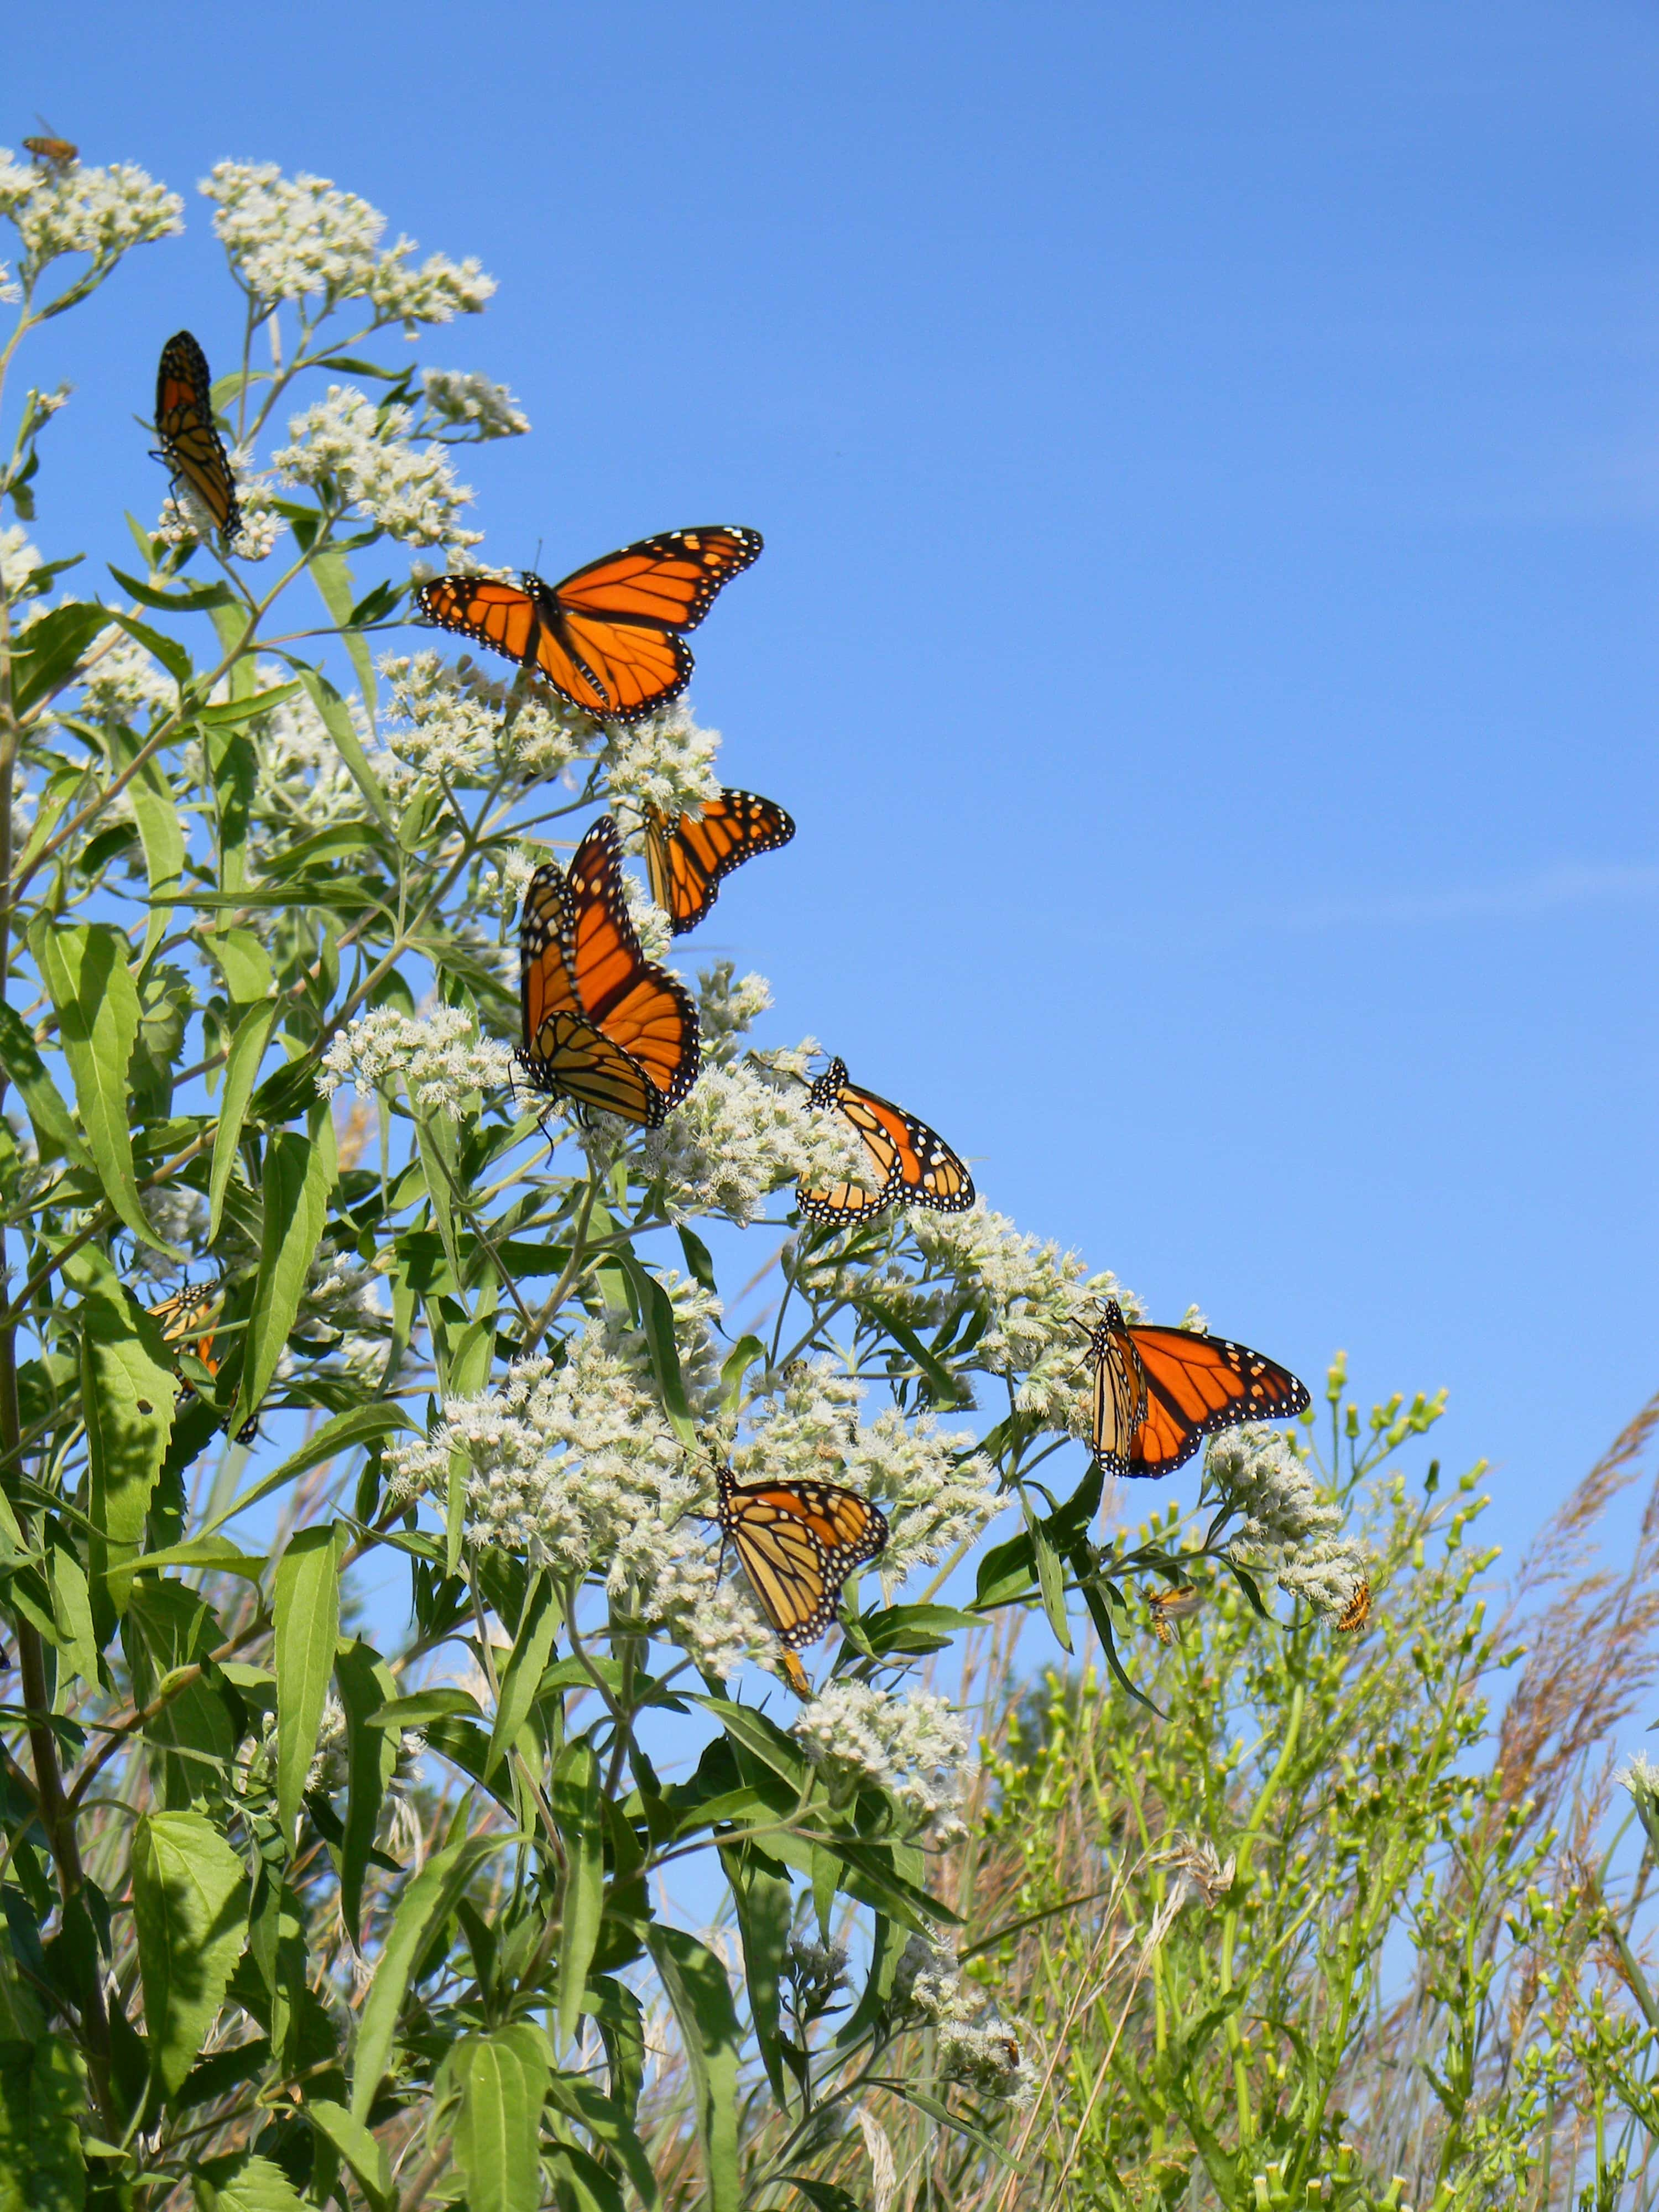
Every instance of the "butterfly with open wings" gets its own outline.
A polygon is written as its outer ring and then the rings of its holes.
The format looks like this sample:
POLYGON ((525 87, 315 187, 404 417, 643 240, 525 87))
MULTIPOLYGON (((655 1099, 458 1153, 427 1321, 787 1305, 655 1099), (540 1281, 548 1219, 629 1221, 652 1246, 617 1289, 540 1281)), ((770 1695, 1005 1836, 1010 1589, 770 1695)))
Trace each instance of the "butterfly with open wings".
POLYGON ((683 812, 671 821, 655 806, 646 811, 645 848, 652 893, 657 903, 669 916, 672 934, 684 934, 703 920, 714 902, 721 880, 747 860, 788 843, 795 836, 795 824, 784 810, 768 799, 741 790, 723 789, 696 814, 683 812))
POLYGON ((938 1133, 905 1109, 852 1082, 843 1062, 838 1056, 809 1089, 808 1104, 817 1109, 838 1111, 860 1136, 880 1180, 874 1188, 850 1182, 820 1189, 798 1185, 795 1201, 800 1212, 811 1221, 842 1226, 854 1225, 897 1203, 921 1206, 948 1213, 964 1211, 975 1202, 975 1188, 968 1168, 938 1133))
POLYGON ((1090 1332, 1087 1360, 1094 1370, 1092 1443, 1097 1462, 1108 1474, 1161 1478, 1185 1463, 1204 1437, 1249 1420, 1268 1421, 1296 1415, 1311 1402, 1306 1387, 1290 1371, 1247 1346, 1191 1329, 1128 1323, 1115 1299, 1103 1302, 1103 1318, 1090 1332))
POLYGON ((551 585, 532 572, 525 572, 519 586, 483 576, 453 574, 422 585, 417 600, 428 620, 483 644, 541 676, 566 701, 600 720, 629 723, 649 714, 681 695, 690 680, 694 661, 684 637, 701 622, 725 583, 754 562, 763 546, 758 532, 720 525, 667 532, 623 547, 551 585))

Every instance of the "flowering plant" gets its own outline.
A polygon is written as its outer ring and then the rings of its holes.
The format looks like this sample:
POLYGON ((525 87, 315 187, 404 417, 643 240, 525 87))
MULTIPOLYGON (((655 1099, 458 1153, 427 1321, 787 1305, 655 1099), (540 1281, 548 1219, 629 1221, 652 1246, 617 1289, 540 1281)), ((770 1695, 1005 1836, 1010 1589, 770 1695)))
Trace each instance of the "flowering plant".
MULTIPOLYGON (((215 397, 230 427, 240 527, 226 548, 181 483, 106 598, 67 591, 30 541, 43 433, 62 398, 27 394, 0 485, 16 517, 0 539, 0 1066, 16 1110, 0 1127, 0 1608, 7 1623, 0 1896, 0 2166, 31 2205, 300 2205, 621 2206, 697 2185, 720 2210, 810 2179, 812 2144, 884 2095, 986 2143, 1034 2077, 1019 2028, 958 1978, 928 1856, 959 1832, 970 1738, 945 1691, 915 1676, 988 1614, 1040 1608, 1063 1644, 1080 1601, 1112 1662, 1128 1583, 1216 1571, 1338 1614, 1360 1577, 1290 1446, 1253 1433, 1211 1461, 1209 1534, 1175 1553, 1097 1541, 1097 1474, 1059 1498, 1039 1471, 1090 1431, 1077 1324, 1112 1281, 982 1206, 952 1218, 896 1206, 854 1231, 800 1224, 788 1187, 866 1174, 859 1141, 805 1103, 811 1043, 760 1044, 767 985, 716 963, 701 976, 702 1080, 659 1130, 592 1117, 515 1085, 518 901, 574 817, 613 803, 627 824, 711 797, 719 738, 674 707, 623 731, 426 648, 380 654, 371 640, 409 617, 398 545, 477 561, 451 449, 529 428, 509 392, 477 374, 375 364, 362 349, 481 311, 494 288, 477 265, 384 245, 380 215, 324 179, 222 162, 204 186, 243 307, 241 347, 215 397), (718 1468, 781 1485, 832 1478, 881 1509, 890 1540, 847 1595, 827 1680, 796 1710, 777 1633, 712 1533, 718 1468), (700 1222, 769 1239, 764 1312, 723 1297, 700 1222), (1020 1525, 981 1558, 970 1607, 938 1598, 1003 1510, 1020 1525), (762 2156, 743 2114, 758 2097, 791 2120, 762 2156), (895 2039, 927 2029, 931 2071, 897 2068, 895 2039)), ((2 375, 29 333, 180 225, 181 203, 136 170, 0 161, 0 207, 21 240, 2 375)), ((635 886, 646 951, 664 953, 668 932, 635 886)))

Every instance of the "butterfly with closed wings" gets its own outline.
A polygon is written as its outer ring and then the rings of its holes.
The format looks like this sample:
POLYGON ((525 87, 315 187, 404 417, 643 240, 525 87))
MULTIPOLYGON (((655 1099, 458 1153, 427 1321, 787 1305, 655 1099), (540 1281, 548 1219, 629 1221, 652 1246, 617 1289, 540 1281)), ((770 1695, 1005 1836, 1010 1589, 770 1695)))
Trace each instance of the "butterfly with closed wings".
POLYGON ((1100 1322, 1089 1332, 1088 1362, 1094 1370, 1092 1444, 1097 1463, 1108 1474, 1158 1478, 1172 1473, 1193 1455, 1203 1437, 1250 1420, 1268 1421, 1296 1415, 1311 1402, 1306 1387, 1287 1370, 1247 1346, 1194 1330, 1127 1322, 1116 1300, 1107 1299, 1100 1322))
POLYGON ((657 1127, 694 1085, 701 1065, 697 1010, 680 979, 644 956, 625 902, 620 839, 614 820, 605 816, 587 830, 567 872, 551 862, 537 870, 526 889, 520 917, 522 1039, 517 1057, 536 1091, 571 1097, 580 1108, 606 1111, 641 1126, 657 1127))
POLYGON ((669 916, 672 934, 684 934, 703 920, 714 902, 721 880, 750 857, 786 846, 796 835, 793 820, 772 801, 742 790, 723 789, 695 815, 684 811, 671 821, 655 806, 646 810, 646 854, 652 891, 656 902, 669 916))
POLYGON ((567 702, 600 720, 627 723, 647 715, 685 690, 694 665, 684 635, 697 626, 725 584, 758 557, 763 541, 753 530, 722 526, 665 532, 611 553, 551 586, 532 572, 524 572, 520 586, 482 576, 453 574, 422 585, 417 602, 431 622, 472 639, 538 674, 567 702))
MULTIPOLYGON (((211 1377, 216 1378, 221 1362, 216 1350, 216 1328, 224 1304, 223 1285, 215 1283, 185 1285, 147 1310, 161 1325, 164 1342, 190 1349, 211 1377)), ((258 1433, 257 1419, 249 1419, 237 1431, 237 1442, 246 1445, 258 1433)), ((195 1396, 195 1385, 183 1374, 179 1376, 181 1400, 195 1396)))
POLYGON ((855 1224, 897 1203, 917 1205, 945 1212, 965 1211, 975 1202, 975 1188, 967 1167, 938 1133, 905 1109, 851 1082, 844 1062, 838 1056, 809 1089, 808 1104, 817 1109, 838 1111, 859 1133, 881 1179, 876 1188, 850 1182, 817 1190, 799 1184, 795 1200, 800 1213, 816 1222, 845 1226, 855 1224))
POLYGON ((201 347, 188 331, 179 331, 163 346, 158 370, 155 426, 161 444, 157 456, 168 466, 175 488, 182 482, 202 504, 226 542, 239 533, 242 520, 229 459, 214 421, 210 371, 201 347))
POLYGON ((884 1514, 860 1494, 833 1483, 811 1480, 742 1484, 723 1466, 717 1470, 717 1518, 725 1541, 732 1545, 755 1595, 780 1639, 791 1685, 804 1697, 809 1691, 796 1654, 824 1633, 837 1616, 843 1587, 855 1569, 882 1553, 888 1540, 889 1525, 884 1514))

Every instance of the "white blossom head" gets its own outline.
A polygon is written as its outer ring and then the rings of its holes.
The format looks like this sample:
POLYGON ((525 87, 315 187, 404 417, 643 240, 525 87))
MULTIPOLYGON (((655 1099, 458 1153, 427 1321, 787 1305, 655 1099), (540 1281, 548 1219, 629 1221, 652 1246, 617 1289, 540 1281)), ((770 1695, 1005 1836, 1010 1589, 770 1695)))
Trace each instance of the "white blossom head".
POLYGON ((51 313, 78 298, 131 247, 181 232, 182 200, 131 165, 23 167, 7 149, 0 149, 0 214, 9 217, 18 231, 22 246, 21 270, 26 286, 33 286, 44 267, 60 256, 75 252, 88 256, 92 266, 46 310, 51 313))
POLYGON ((648 806, 672 816, 714 797, 721 787, 714 766, 720 742, 719 732, 700 728, 682 702, 676 702, 628 726, 608 726, 603 763, 610 798, 642 816, 648 806))
POLYGON ((358 1016, 333 1038, 323 1055, 317 1088, 326 1097, 347 1079, 362 1090, 391 1090, 400 1081, 418 1113, 460 1119, 475 1110, 477 1093, 511 1084, 514 1060, 508 1046, 482 1036, 472 1016, 461 1008, 441 1006, 428 1007, 417 1018, 386 1006, 358 1016))
POLYGON ((1340 1540, 1341 1510, 1315 1483, 1304 1464, 1283 1433, 1261 1425, 1246 1424, 1212 1438, 1206 1459, 1206 1480, 1240 1523, 1228 1536, 1226 1552, 1242 1565, 1263 1569, 1289 1593, 1340 1620, 1353 1610, 1366 1583, 1365 1560, 1355 1547, 1340 1540))
POLYGON ((886 1791, 908 1820, 912 1833, 930 1844, 939 1844, 964 1832, 960 1813, 972 1775, 968 1741, 960 1722, 944 1698, 929 1693, 889 1693, 861 1680, 839 1680, 830 1682, 795 1719, 792 1730, 826 1784, 832 1802, 849 1803, 862 1788, 873 1785, 886 1791))
POLYGON ((428 408, 439 422, 465 442, 479 442, 529 433, 531 426, 509 390, 483 375, 428 368, 422 371, 422 386, 428 408))
POLYGON ((289 483, 312 489, 326 499, 337 513, 360 513, 401 542, 419 545, 467 546, 478 543, 481 533, 465 531, 455 518, 474 495, 454 480, 441 449, 433 443, 422 447, 408 440, 412 410, 397 403, 377 406, 355 386, 331 385, 325 398, 289 419, 290 444, 272 454, 273 463, 289 483))

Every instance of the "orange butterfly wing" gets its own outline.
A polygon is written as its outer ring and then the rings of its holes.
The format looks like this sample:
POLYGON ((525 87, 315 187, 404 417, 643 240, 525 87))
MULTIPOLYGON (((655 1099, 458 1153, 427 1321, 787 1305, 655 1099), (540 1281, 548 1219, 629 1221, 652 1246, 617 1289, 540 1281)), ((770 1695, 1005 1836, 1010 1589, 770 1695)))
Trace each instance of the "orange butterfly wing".
POLYGON ((888 1540, 889 1524, 880 1510, 856 1492, 827 1482, 739 1484, 723 1467, 718 1473, 718 1517, 724 1538, 733 1543, 754 1593, 787 1652, 798 1650, 823 1634, 836 1616, 844 1584, 856 1567, 879 1554, 888 1540))
POLYGON ((646 849, 653 897, 670 916, 673 934, 684 933, 702 921, 715 902, 721 880, 751 856, 787 845, 796 833, 793 819, 772 801, 743 791, 726 789, 704 804, 700 817, 682 813, 671 826, 658 809, 647 810, 646 849))
POLYGON ((560 696, 597 719, 627 723, 678 697, 689 682, 694 662, 682 635, 698 625, 724 584, 757 558, 763 544, 758 532, 715 526, 664 533, 605 556, 553 586, 526 571, 521 589, 474 576, 447 577, 422 586, 416 597, 428 617, 541 672, 560 696))
POLYGON ((883 1181, 879 1189, 872 1192, 852 1184, 822 1192, 797 1186, 797 1206, 810 1219, 841 1222, 856 1221, 898 1201, 950 1212, 967 1210, 976 1195, 968 1168, 936 1132, 905 1109, 850 1082, 844 1063, 837 1058, 812 1086, 808 1103, 816 1108, 839 1109, 860 1135, 883 1181))
POLYGON ((1193 1455, 1203 1437, 1250 1420, 1268 1421, 1296 1415, 1311 1402, 1306 1387, 1290 1371, 1248 1346, 1194 1331, 1126 1322, 1115 1302, 1108 1302, 1106 1318, 1093 1334, 1090 1357, 1097 1362, 1095 1455, 1107 1472, 1133 1477, 1161 1477, 1172 1472, 1193 1455))
POLYGON ((158 370, 155 424, 164 459, 175 481, 183 477, 204 502, 221 533, 229 539, 241 528, 241 516, 228 458, 213 420, 210 374, 202 349, 189 331, 180 331, 163 345, 158 370))
POLYGON ((655 1126, 665 1110, 659 1093, 640 1063, 589 1019, 577 996, 572 970, 576 908, 563 872, 550 863, 537 871, 526 890, 520 921, 522 1039, 519 1056, 533 1087, 545 1093, 569 1096, 581 1105, 618 1115, 640 1125, 655 1126))
POLYGON ((621 842, 614 820, 605 816, 586 833, 573 860, 568 881, 574 911, 571 973, 581 1009, 605 1036, 637 1061, 661 1095, 663 1112, 681 1102, 695 1083, 701 1065, 696 1006, 678 978, 644 957, 627 908, 623 888, 621 842))

